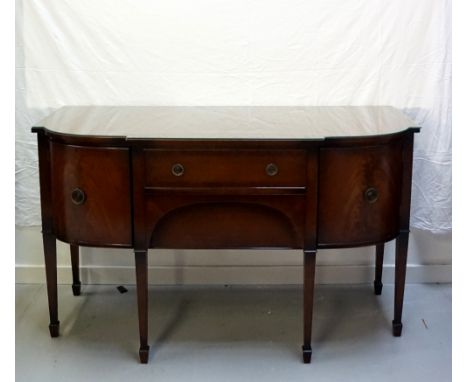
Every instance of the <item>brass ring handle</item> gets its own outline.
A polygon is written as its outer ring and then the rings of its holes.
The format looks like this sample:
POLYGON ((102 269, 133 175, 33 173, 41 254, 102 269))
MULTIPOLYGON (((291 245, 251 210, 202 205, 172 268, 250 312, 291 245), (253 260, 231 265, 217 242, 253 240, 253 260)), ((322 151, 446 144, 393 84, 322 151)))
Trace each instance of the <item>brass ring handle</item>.
POLYGON ((364 194, 365 198, 366 199, 368 203, 374 203, 378 200, 379 194, 376 188, 372 187, 371 187, 367 189, 364 194))
POLYGON ((278 167, 277 165, 273 163, 269 163, 266 167, 265 170, 267 175, 270 176, 274 176, 278 174, 278 167))
POLYGON ((172 173, 173 175, 178 177, 183 175, 185 170, 183 165, 179 163, 177 163, 172 166, 172 173))
POLYGON ((86 200, 86 195, 84 191, 79 188, 75 188, 72 192, 71 194, 71 198, 72 202, 76 205, 83 205, 86 200))

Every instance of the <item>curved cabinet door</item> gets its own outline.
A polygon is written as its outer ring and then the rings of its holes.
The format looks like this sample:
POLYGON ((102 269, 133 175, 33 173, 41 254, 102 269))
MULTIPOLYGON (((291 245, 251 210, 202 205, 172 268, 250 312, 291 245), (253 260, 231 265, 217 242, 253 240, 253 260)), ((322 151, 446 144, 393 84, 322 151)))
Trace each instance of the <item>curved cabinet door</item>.
POLYGON ((330 247, 357 246, 387 241, 393 239, 397 235, 398 229, 402 170, 401 147, 398 141, 387 145, 369 147, 337 148, 324 148, 320 150, 318 225, 318 241, 319 247, 330 247))
POLYGON ((73 146, 56 143, 51 143, 51 157, 52 185, 55 232, 58 238, 66 242, 83 245, 110 246, 132 246, 129 156, 129 152, 127 148, 73 146))

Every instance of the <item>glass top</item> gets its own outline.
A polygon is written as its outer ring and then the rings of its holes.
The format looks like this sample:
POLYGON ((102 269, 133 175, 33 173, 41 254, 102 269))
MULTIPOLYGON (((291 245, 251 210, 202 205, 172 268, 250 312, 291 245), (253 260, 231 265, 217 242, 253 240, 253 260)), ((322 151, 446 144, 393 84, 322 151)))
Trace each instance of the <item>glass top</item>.
POLYGON ((57 133, 92 136, 162 139, 282 139, 317 140, 333 137, 370 136, 396 133, 416 126, 414 122, 397 109, 390 106, 327 106, 323 107, 313 106, 301 107, 279 106, 122 106, 66 106, 57 110, 35 125, 57 133))

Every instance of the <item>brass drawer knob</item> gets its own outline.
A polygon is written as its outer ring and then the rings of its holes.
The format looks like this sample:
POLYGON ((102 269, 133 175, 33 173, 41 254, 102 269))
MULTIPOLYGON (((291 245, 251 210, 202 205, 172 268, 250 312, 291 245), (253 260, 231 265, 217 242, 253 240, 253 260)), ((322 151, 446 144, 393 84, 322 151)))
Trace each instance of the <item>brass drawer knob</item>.
POLYGON ((83 205, 86 200, 86 195, 84 191, 79 188, 75 188, 72 192, 71 194, 71 198, 72 202, 76 205, 83 205))
POLYGON ((267 175, 270 176, 274 176, 278 174, 278 166, 276 165, 277 164, 271 163, 267 165, 265 169, 267 175))
POLYGON ((368 203, 374 203, 378 200, 379 194, 376 188, 372 187, 371 187, 367 189, 364 194, 365 198, 366 199, 368 203))
POLYGON ((179 163, 172 165, 172 173, 173 175, 178 177, 183 175, 185 170, 183 165, 179 163))

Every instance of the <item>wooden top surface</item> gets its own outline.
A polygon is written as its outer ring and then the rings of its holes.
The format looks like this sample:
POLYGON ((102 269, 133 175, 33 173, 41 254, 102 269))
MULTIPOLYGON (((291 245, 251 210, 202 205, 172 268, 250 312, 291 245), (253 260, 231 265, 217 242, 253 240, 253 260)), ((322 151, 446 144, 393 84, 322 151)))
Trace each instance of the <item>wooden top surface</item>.
POLYGON ((392 134, 400 132, 416 126, 414 122, 397 109, 389 106, 336 106, 316 107, 312 106, 302 107, 278 106, 179 106, 67 106, 59 109, 35 125, 35 129, 44 128, 55 133, 88 136, 163 139, 273 139, 296 140, 319 140, 335 137, 361 137, 392 134))

